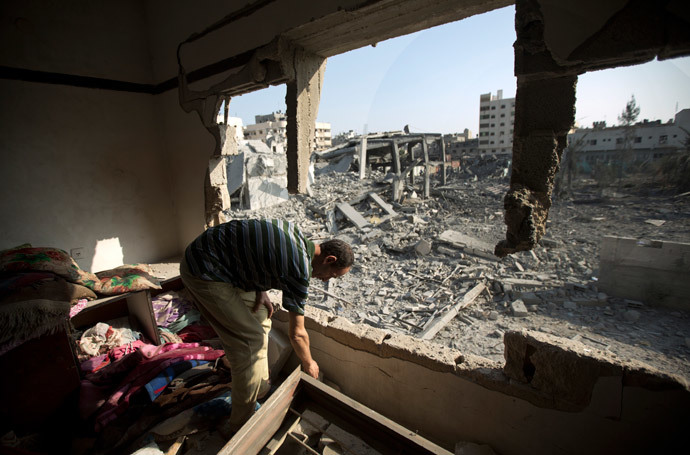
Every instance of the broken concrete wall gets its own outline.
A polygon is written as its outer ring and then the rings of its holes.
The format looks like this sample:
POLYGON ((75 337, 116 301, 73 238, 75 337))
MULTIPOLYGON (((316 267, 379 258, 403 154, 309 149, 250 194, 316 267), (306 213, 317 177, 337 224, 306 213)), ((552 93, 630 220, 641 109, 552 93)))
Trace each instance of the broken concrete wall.
POLYGON ((230 195, 235 195, 239 202, 239 207, 232 207, 229 202, 225 208, 247 208, 253 210, 278 204, 286 201, 290 198, 287 189, 287 156, 283 153, 274 153, 263 141, 253 140, 244 141, 239 147, 237 155, 223 157, 227 165, 227 188, 230 195))
MULTIPOLYGON (((309 332, 312 352, 326 378, 338 385, 345 394, 411 430, 451 450, 458 440, 489 444, 498 454, 524 454, 637 453, 662 450, 678 443, 688 422, 685 410, 690 403, 687 385, 674 378, 651 371, 642 365, 621 365, 610 362, 603 352, 596 352, 577 342, 531 333, 510 333, 506 338, 506 364, 504 373, 502 365, 401 334, 392 334, 364 325, 356 325, 308 306, 306 324, 309 332)), ((287 314, 283 310, 274 317, 274 327, 287 332, 287 314)))
POLYGON ((83 256, 77 263, 86 270, 116 261, 128 263, 152 261, 178 254, 177 225, 174 215, 174 203, 170 193, 171 178, 162 138, 159 112, 154 97, 145 93, 98 89, 70 85, 74 77, 106 77, 114 80, 152 82, 143 8, 137 3, 85 5, 81 8, 64 8, 58 3, 3 1, 0 66, 68 75, 60 84, 34 81, 26 74, 0 79, 0 190, 3 195, 0 208, 2 214, 0 250, 28 242, 36 246, 58 247, 67 250, 83 246, 83 256), (106 243, 115 248, 100 248, 106 243))

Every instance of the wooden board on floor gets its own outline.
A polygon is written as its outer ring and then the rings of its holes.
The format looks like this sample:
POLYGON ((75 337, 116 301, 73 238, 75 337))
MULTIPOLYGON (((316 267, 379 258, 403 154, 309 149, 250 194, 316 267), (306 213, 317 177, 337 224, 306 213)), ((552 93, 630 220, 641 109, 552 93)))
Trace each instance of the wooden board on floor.
MULTIPOLYGON (((354 435, 382 454, 451 455, 451 453, 347 396, 303 373, 297 368, 272 395, 257 412, 218 453, 222 455, 238 454, 255 455, 261 453, 269 442, 279 440, 282 435, 274 438, 274 434, 279 431, 290 409, 298 413, 308 410, 312 410, 340 428, 354 435)), ((270 447, 268 451, 276 450, 276 447, 270 447)))
POLYGON ((690 279, 690 244, 662 241, 654 241, 608 236, 603 239, 600 251, 600 272, 598 288, 610 295, 644 302, 649 304, 678 309, 690 310, 690 279))

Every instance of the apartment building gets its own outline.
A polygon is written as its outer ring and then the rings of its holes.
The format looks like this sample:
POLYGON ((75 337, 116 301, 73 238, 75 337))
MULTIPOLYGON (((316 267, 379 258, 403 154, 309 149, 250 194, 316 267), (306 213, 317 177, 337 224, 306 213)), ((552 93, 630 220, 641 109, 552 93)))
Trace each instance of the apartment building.
MULTIPOLYGON (((670 154, 675 154, 687 150, 690 139, 690 108, 678 112, 673 119, 663 123, 659 120, 650 121, 646 119, 634 125, 631 146, 632 154, 626 157, 628 161, 641 162, 660 159, 670 154)), ((621 159, 620 153, 625 147, 625 140, 626 128, 622 126, 607 127, 605 122, 594 122, 592 128, 582 128, 574 129, 568 136, 569 149, 577 154, 576 159, 580 166, 585 171, 597 163, 609 163, 621 159)))
POLYGON ((498 90, 495 96, 490 93, 480 94, 478 147, 480 152, 486 153, 507 154, 512 153, 513 134, 515 113, 515 98, 503 98, 503 90, 498 90))
MULTIPOLYGON (((275 152, 279 153, 283 151, 287 148, 287 114, 278 111, 270 114, 258 115, 255 116, 255 124, 247 125, 244 130, 245 139, 260 140, 266 143, 275 152)), ((312 151, 324 150, 331 147, 331 124, 323 122, 315 122, 315 136, 312 151)))

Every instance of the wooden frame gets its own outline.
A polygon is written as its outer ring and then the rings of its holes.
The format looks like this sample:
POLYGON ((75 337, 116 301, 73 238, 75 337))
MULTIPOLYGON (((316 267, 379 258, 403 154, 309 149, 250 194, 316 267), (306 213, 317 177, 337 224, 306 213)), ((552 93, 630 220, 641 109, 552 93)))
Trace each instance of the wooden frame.
MULTIPOLYGON (((366 443, 382 454, 447 455, 451 453, 345 395, 303 373, 297 367, 257 412, 220 451, 219 455, 241 454, 252 455, 259 454, 281 427, 289 410, 298 414, 306 409, 314 410, 338 426, 362 439, 366 443)), ((277 435, 283 439, 286 435, 277 435)), ((290 422, 285 425, 291 427, 290 422)))

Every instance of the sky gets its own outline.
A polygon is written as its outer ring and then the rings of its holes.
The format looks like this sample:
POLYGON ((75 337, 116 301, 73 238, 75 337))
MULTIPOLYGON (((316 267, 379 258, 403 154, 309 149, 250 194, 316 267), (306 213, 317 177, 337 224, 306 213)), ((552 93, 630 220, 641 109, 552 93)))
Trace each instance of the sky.
MULTIPOLYGON (((484 14, 392 39, 328 58, 317 121, 330 123, 333 135, 350 130, 360 133, 402 130, 408 124, 411 132, 456 133, 468 128, 476 137, 479 120, 479 96, 484 93, 495 93, 502 88, 504 98, 513 98, 516 92, 513 45, 515 40, 514 19, 514 5, 484 14)), ((575 122, 579 126, 590 127, 593 121, 605 120, 609 126, 617 124, 619 115, 633 95, 641 110, 639 119, 666 121, 673 118, 678 109, 690 108, 690 57, 585 73, 578 78, 575 122)), ((285 110, 285 86, 281 85, 233 98, 230 103, 230 115, 242 118, 244 125, 253 124, 255 115, 285 110)))

